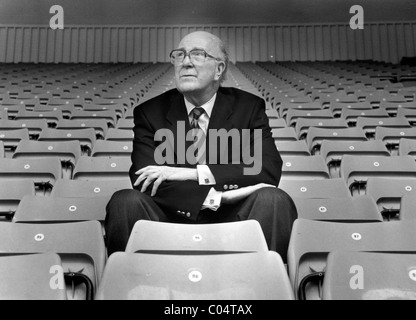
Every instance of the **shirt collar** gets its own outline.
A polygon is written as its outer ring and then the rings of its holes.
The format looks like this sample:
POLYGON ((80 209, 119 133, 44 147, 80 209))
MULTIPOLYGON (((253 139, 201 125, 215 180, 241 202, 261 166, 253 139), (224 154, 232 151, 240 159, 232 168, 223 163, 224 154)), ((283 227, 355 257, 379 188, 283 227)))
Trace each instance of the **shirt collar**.
MULTIPOLYGON (((212 111, 216 99, 217 93, 215 93, 213 97, 210 100, 200 107, 204 109, 205 113, 207 114, 210 119, 212 111)), ((196 107, 191 103, 185 98, 184 97, 185 104, 187 111, 188 115, 189 115, 191 111, 196 107)))

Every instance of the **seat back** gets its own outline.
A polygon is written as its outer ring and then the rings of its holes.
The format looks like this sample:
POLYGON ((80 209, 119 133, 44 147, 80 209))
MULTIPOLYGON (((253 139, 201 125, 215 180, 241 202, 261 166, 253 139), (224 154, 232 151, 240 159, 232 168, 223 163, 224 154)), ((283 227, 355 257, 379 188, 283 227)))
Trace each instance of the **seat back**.
POLYGON ((126 247, 126 252, 169 253, 193 254, 197 253, 201 254, 267 251, 268 249, 260 224, 254 220, 250 220, 226 223, 204 224, 191 225, 175 223, 168 223, 140 220, 135 223, 126 247))

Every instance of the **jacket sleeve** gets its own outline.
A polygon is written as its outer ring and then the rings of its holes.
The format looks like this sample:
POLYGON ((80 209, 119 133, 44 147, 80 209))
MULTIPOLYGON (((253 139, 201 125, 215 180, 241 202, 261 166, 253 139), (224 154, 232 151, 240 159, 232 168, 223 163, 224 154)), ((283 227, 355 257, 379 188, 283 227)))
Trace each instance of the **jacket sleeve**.
POLYGON ((234 163, 208 165, 216 181, 216 186, 214 186, 217 191, 226 191, 231 186, 243 187, 260 183, 266 183, 278 186, 280 181, 282 169, 282 160, 274 142, 269 124, 268 118, 265 112, 265 103, 263 99, 259 99, 254 107, 250 122, 250 142, 245 144, 243 140, 241 156, 246 152, 246 158, 240 159, 239 163, 233 164, 234 163), (252 163, 247 163, 247 152, 250 152, 252 163), (257 169, 253 168, 257 165, 257 169))
MULTIPOLYGON (((156 195, 152 198, 166 214, 178 215, 191 220, 196 220, 201 207, 211 187, 212 186, 200 186, 197 181, 165 181, 160 185, 156 195)), ((129 173, 132 186, 138 177, 135 173, 142 168, 152 165, 158 165, 155 160, 154 152, 158 144, 154 139, 156 130, 148 120, 140 105, 134 109, 134 132, 133 149, 131 157, 132 164, 129 173)), ((145 193, 150 196, 153 184, 151 184, 147 189, 145 193)), ((142 183, 134 189, 141 190, 142 183)))

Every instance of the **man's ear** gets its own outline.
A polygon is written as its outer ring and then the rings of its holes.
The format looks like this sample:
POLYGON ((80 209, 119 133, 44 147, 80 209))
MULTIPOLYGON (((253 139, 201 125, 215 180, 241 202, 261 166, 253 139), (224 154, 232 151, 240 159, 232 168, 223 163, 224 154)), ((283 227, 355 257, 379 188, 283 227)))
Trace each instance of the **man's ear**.
POLYGON ((216 69, 216 80, 219 80, 223 74, 225 70, 225 62, 221 61, 219 62, 218 63, 216 69))

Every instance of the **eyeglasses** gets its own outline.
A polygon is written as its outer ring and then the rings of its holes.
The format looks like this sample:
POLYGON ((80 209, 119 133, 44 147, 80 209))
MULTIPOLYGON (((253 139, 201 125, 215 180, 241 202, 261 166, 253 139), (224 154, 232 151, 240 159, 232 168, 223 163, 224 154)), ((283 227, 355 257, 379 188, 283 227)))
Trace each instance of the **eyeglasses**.
POLYGON ((222 61, 222 60, 211 55, 206 52, 205 50, 201 49, 194 49, 190 51, 187 54, 186 50, 182 49, 176 49, 172 51, 171 51, 170 55, 171 63, 174 64, 181 64, 184 60, 186 56, 189 56, 191 62, 194 63, 198 63, 200 64, 205 63, 207 58, 211 58, 216 60, 218 61, 222 61))

